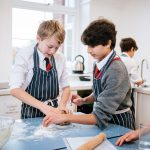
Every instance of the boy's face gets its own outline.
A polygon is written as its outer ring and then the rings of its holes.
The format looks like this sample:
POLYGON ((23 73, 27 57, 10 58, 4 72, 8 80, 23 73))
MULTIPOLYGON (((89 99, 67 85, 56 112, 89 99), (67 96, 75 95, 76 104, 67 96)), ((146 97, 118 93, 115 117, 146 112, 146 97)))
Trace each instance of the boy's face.
POLYGON ((130 52, 130 56, 133 57, 135 55, 136 49, 132 47, 130 52))
POLYGON ((103 60, 110 52, 111 50, 109 45, 104 46, 102 45, 97 45, 99 46, 92 47, 88 46, 87 51, 93 58, 98 60, 99 61, 103 60))
POLYGON ((37 36, 38 48, 44 55, 45 57, 49 57, 53 55, 57 51, 61 44, 57 43, 59 42, 57 41, 55 36, 53 36, 50 38, 42 40, 39 36, 37 36))

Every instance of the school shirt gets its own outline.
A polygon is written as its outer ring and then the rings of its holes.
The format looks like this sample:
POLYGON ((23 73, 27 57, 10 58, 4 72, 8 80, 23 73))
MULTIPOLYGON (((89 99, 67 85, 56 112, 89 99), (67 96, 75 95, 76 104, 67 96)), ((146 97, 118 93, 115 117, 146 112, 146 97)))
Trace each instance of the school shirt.
MULTIPOLYGON (((9 86, 10 84, 10 89, 21 88, 22 88, 25 90, 27 88, 31 81, 33 76, 33 71, 34 63, 33 58, 34 46, 31 50, 31 48, 26 48, 24 49, 19 51, 16 56, 14 65, 12 67, 12 73, 11 71, 9 86)), ((66 66, 66 61, 64 56, 61 52, 57 51, 54 55, 56 66, 57 71, 58 75, 58 80, 60 88, 60 89, 65 87, 69 86, 68 75, 67 69, 66 66)), ((46 63, 44 59, 46 57, 37 49, 39 57, 39 67, 44 70, 46 70, 46 63)))
MULTIPOLYGON (((96 117, 97 125, 100 127, 106 127, 111 119, 112 119, 112 115, 115 114, 116 111, 125 109, 131 107, 132 103, 130 96, 131 92, 131 87, 128 75, 127 70, 123 62, 121 61, 113 61, 110 65, 106 71, 103 75, 101 81, 102 92, 98 95, 97 100, 96 98, 96 94, 95 96, 93 92, 93 97, 95 98, 96 102, 94 103, 93 112, 92 112, 96 117)), ((105 65, 109 58, 112 53, 112 52, 101 61, 96 63, 98 68, 100 69, 105 65)))
POLYGON ((130 57, 127 53, 123 52, 121 56, 120 56, 125 65, 127 69, 128 73, 132 88, 134 88, 135 84, 135 82, 142 80, 142 78, 140 77, 138 65, 133 58, 130 57))

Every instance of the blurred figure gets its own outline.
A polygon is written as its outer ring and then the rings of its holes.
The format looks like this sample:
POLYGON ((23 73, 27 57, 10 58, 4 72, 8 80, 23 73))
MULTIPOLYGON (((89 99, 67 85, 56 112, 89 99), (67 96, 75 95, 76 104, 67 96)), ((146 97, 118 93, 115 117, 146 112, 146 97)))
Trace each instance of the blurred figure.
POLYGON ((135 114, 134 93, 134 88, 135 86, 139 86, 143 84, 144 82, 140 76, 139 69, 138 65, 133 58, 133 57, 135 54, 135 53, 138 49, 136 42, 134 39, 129 37, 130 38, 123 38, 120 43, 121 53, 122 51, 121 58, 125 65, 127 69, 131 85, 132 89, 131 95, 132 105, 131 110, 135 121, 135 114))
POLYGON ((138 67, 139 69, 138 65, 133 58, 135 54, 135 53, 138 49, 137 45, 134 39, 130 38, 123 38, 120 43, 121 53, 122 51, 121 58, 125 65, 127 69, 129 76, 132 88, 134 88, 136 86, 140 86, 144 82, 140 76, 139 70, 138 67))

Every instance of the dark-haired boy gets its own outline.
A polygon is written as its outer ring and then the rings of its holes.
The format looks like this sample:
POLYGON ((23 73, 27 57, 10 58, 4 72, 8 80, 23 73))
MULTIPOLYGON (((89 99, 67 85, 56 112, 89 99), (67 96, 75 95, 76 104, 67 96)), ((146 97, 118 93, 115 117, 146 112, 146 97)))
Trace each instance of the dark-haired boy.
POLYGON ((89 54, 97 60, 94 65, 93 72, 93 93, 87 97, 83 98, 77 95, 73 95, 72 100, 74 104, 81 105, 87 103, 93 103, 94 101, 94 106, 92 114, 55 114, 53 115, 51 114, 45 117, 43 121, 43 126, 47 126, 52 123, 56 123, 69 122, 84 124, 96 124, 101 128, 105 127, 110 123, 117 124, 129 128, 134 129, 134 122, 132 114, 130 108, 132 104, 130 97, 131 89, 127 71, 124 64, 116 54, 114 50, 115 45, 116 41, 116 30, 114 24, 108 20, 104 19, 99 19, 90 23, 88 27, 84 31, 81 37, 81 41, 88 46, 87 50, 89 54))

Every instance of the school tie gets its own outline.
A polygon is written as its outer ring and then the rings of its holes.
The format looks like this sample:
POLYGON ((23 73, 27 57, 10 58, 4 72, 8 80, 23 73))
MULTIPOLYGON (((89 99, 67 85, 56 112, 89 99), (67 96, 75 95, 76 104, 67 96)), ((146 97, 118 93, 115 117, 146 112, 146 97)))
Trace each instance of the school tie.
POLYGON ((50 63, 49 57, 48 59, 46 56, 44 60, 46 61, 46 70, 47 72, 50 71, 50 70, 52 66, 50 63))
POLYGON ((98 68, 96 65, 95 74, 94 72, 95 78, 99 79, 100 75, 101 77, 101 72, 98 68))

